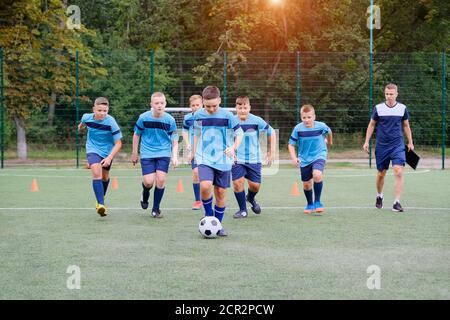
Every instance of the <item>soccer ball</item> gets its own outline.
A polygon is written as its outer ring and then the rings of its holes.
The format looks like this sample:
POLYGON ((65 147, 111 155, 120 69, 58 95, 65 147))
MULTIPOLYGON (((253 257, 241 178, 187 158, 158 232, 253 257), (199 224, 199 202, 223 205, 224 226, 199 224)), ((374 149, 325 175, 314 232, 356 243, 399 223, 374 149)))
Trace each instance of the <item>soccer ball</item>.
POLYGON ((213 238, 217 237, 217 234, 222 228, 221 222, 215 217, 213 216, 205 216, 200 220, 199 225, 199 231, 204 237, 209 238, 213 238))

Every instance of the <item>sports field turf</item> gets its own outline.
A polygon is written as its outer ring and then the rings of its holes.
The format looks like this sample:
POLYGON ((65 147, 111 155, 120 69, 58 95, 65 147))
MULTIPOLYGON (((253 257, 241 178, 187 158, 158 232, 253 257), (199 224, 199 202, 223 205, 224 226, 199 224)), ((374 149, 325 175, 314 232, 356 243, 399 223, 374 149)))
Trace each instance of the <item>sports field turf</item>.
POLYGON ((37 169, 5 169, 0 171, 0 299, 450 299, 450 293, 450 171, 432 170, 405 171, 405 190, 401 203, 407 210, 403 213, 391 212, 393 179, 391 175, 386 178, 384 210, 375 210, 375 169, 326 168, 323 198, 326 210, 323 216, 308 216, 301 213, 305 202, 303 194, 297 197, 290 195, 292 183, 299 181, 296 169, 282 168, 277 175, 264 177, 262 190, 258 196, 264 212, 258 216, 251 212, 247 219, 236 220, 231 217, 238 207, 230 189, 224 223, 229 237, 214 239, 203 239, 196 229, 203 212, 191 210, 192 200, 191 172, 185 167, 170 172, 162 207, 164 219, 152 219, 149 212, 139 208, 141 169, 112 169, 112 177, 118 177, 119 189, 110 188, 107 196, 108 216, 102 219, 96 214, 89 170, 37 169), (69 290, 65 284, 70 274, 65 271, 72 265, 79 266, 81 273, 81 289, 69 290), (381 288, 372 290, 367 288, 367 267, 377 265, 381 271, 381 288), (31 193, 31 180, 37 179, 40 191, 31 193), (179 178, 183 181, 184 193, 175 193, 179 178))

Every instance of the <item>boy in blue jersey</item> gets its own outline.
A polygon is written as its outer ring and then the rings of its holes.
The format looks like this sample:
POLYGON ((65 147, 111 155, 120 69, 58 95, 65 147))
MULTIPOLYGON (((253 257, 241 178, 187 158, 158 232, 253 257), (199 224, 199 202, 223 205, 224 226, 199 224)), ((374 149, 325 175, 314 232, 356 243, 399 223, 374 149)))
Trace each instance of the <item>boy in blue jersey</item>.
POLYGON ((301 118, 302 122, 296 125, 290 137, 288 149, 294 166, 298 167, 300 164, 301 178, 303 185, 304 193, 307 200, 307 205, 304 210, 305 215, 313 212, 322 213, 325 209, 321 201, 321 195, 323 187, 323 172, 327 158, 327 145, 332 146, 332 133, 330 128, 323 122, 315 121, 316 116, 315 111, 312 105, 304 105, 301 109, 301 118), (298 157, 295 152, 295 146, 298 146, 298 157), (314 200, 313 197, 313 188, 314 190, 314 200))
POLYGON ((379 209, 383 208, 383 193, 384 179, 390 163, 392 163, 394 174, 394 194, 395 198, 392 210, 396 212, 403 212, 404 210, 400 203, 400 199, 403 189, 403 168, 405 164, 405 147, 403 133, 404 131, 408 141, 408 150, 413 150, 414 148, 409 120, 409 114, 406 106, 396 101, 398 94, 397 86, 394 84, 388 84, 385 88, 385 95, 386 101, 375 106, 366 132, 365 142, 362 148, 369 153, 369 141, 376 127, 377 127, 375 152, 377 169, 376 186, 377 194, 375 207, 379 209))
MULTIPOLYGON (((191 153, 194 140, 194 113, 203 107, 203 103, 202 96, 198 95, 192 95, 189 100, 189 104, 191 112, 185 115, 183 122, 182 136, 188 152, 191 153)), ((192 159, 191 164, 193 176, 193 186, 195 201, 192 207, 192 210, 198 210, 202 208, 202 203, 200 197, 200 184, 198 174, 198 166, 194 159, 192 159)))
POLYGON ((121 148, 122 144, 121 142, 122 134, 118 125, 114 118, 108 114, 109 108, 109 103, 107 99, 103 97, 99 97, 94 101, 93 113, 87 113, 83 115, 78 127, 79 132, 87 126, 88 133, 86 143, 86 154, 88 163, 92 173, 93 180, 92 184, 95 196, 97 201, 96 206, 97 213, 102 217, 107 215, 104 199, 109 183, 109 173, 113 159, 117 154, 121 148))
MULTIPOLYGON (((232 113, 220 107, 221 100, 220 95, 220 90, 214 86, 207 86, 202 93, 204 108, 196 112, 194 116, 194 144, 192 157, 194 157, 198 167, 201 197, 206 216, 215 216, 218 220, 222 222, 226 205, 226 190, 230 185, 231 169, 235 156, 235 151, 239 146, 242 141, 243 133, 238 121, 232 113), (213 185, 216 202, 213 212, 212 204, 213 200, 212 193, 213 185)), ((225 229, 221 229, 218 234, 220 236, 227 236, 225 229)))
POLYGON ((246 199, 251 205, 252 211, 256 214, 261 214, 261 209, 255 198, 256 195, 260 189, 261 181, 262 161, 260 145, 259 141, 261 132, 266 131, 269 143, 266 158, 267 164, 271 165, 275 146, 275 134, 273 128, 261 118, 250 113, 251 107, 248 96, 241 96, 236 99, 236 104, 237 118, 244 133, 243 141, 237 150, 236 162, 232 167, 232 177, 235 196, 239 206, 239 210, 232 216, 235 218, 244 218, 248 216, 246 204, 246 199), (247 197, 245 191, 245 179, 247 179, 248 185, 247 197))
POLYGON ((136 123, 134 130, 132 149, 132 162, 134 166, 138 161, 138 147, 140 141, 140 160, 143 178, 142 187, 143 189, 140 203, 143 210, 147 209, 149 204, 150 191, 154 184, 156 184, 154 193, 153 204, 151 215, 154 218, 162 218, 160 204, 164 194, 166 177, 171 159, 174 168, 178 165, 178 134, 175 119, 169 114, 165 112, 166 102, 165 95, 160 92, 154 92, 151 97, 151 110, 140 115, 136 123))

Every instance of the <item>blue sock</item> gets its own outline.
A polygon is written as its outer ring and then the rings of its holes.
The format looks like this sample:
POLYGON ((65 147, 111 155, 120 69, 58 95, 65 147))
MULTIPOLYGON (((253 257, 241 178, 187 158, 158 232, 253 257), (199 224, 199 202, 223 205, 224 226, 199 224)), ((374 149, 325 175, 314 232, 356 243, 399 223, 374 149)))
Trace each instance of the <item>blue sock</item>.
POLYGON ((242 211, 247 211, 246 205, 245 192, 246 191, 241 191, 243 192, 236 192, 234 193, 240 209, 242 211))
POLYGON ((105 196, 107 192, 107 191, 110 181, 110 179, 109 179, 105 181, 102 180, 103 187, 104 193, 105 196))
POLYGON ((304 193, 306 197, 308 205, 313 205, 313 192, 312 190, 308 190, 304 189, 304 193))
POLYGON ((220 222, 222 222, 225 210, 225 207, 221 208, 216 205, 215 206, 214 208, 215 216, 220 222))
POLYGON ((323 186, 323 181, 316 183, 315 181, 314 186, 314 190, 315 202, 320 202, 320 199, 323 186))
POLYGON ((101 179, 97 179, 99 180, 93 180, 92 184, 96 199, 98 203, 104 205, 104 195, 103 184, 101 179))
POLYGON ((162 199, 164 194, 165 188, 161 188, 155 187, 154 196, 153 206, 153 210, 155 210, 159 209, 160 205, 162 199))
POLYGON ((195 197, 195 201, 200 201, 200 184, 198 183, 193 183, 193 188, 195 197))
POLYGON ((151 186, 150 188, 147 188, 144 184, 143 182, 142 185, 142 189, 143 187, 142 196, 142 201, 147 203, 150 195, 151 186))
POLYGON ((254 192, 250 190, 248 190, 248 199, 250 203, 253 203, 254 201, 255 195, 256 197, 257 192, 254 192))
POLYGON ((204 200, 202 199, 203 206, 205 211, 205 216, 211 216, 215 215, 213 213, 212 207, 213 197, 209 198, 211 199, 204 200))

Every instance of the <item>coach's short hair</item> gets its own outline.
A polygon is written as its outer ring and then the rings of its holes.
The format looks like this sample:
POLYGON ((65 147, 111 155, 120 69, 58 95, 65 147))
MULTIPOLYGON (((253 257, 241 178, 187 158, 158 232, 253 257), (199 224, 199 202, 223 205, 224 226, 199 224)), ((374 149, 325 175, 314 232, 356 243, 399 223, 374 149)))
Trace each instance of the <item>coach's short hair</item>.
POLYGON ((236 104, 242 105, 243 104, 250 104, 250 101, 248 96, 238 96, 236 99, 236 104))
POLYGON ((307 104, 302 106, 300 112, 303 113, 314 112, 315 114, 315 110, 313 106, 309 104, 307 104))
POLYGON ((154 92, 151 96, 151 100, 155 97, 163 97, 165 100, 166 98, 164 94, 165 93, 159 92, 154 92))
POLYGON ((202 93, 202 95, 203 99, 208 100, 213 99, 220 98, 220 91, 218 87, 214 86, 208 86, 206 87, 205 87, 202 93))
POLYGON ((191 97, 190 95, 189 101, 190 103, 195 100, 199 99, 202 100, 202 96, 200 95, 192 95, 191 97))
POLYGON ((94 105, 104 105, 109 106, 109 102, 107 98, 103 97, 97 97, 95 100, 94 105))
POLYGON ((397 90, 398 92, 398 88, 397 85, 393 84, 394 83, 390 83, 386 85, 385 90, 388 89, 392 90, 393 89, 397 90))

